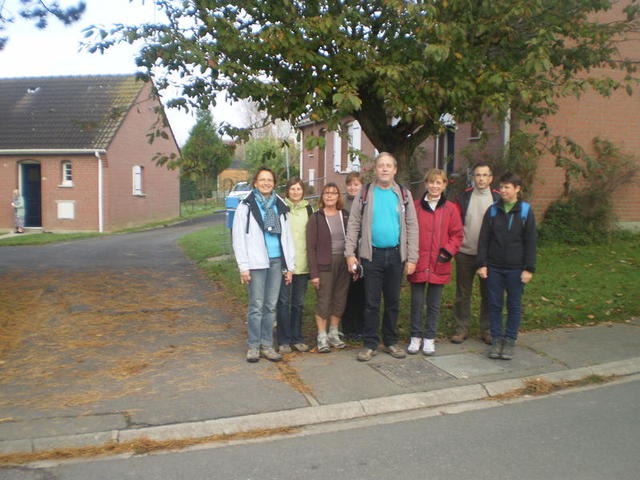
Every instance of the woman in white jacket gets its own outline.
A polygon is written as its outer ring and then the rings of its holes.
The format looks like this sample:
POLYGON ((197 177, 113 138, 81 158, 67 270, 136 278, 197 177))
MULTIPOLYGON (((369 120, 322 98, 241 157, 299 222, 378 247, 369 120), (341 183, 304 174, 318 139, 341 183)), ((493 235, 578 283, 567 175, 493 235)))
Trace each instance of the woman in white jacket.
POLYGON ((247 315, 248 333, 248 349, 246 358, 248 362, 257 362, 261 356, 272 361, 280 361, 282 356, 273 349, 273 328, 276 316, 276 308, 282 278, 284 274, 286 285, 290 283, 295 266, 293 244, 288 218, 288 208, 284 202, 274 191, 276 180, 274 172, 268 168, 262 166, 254 176, 252 192, 241 202, 235 213, 232 231, 234 253, 239 270, 241 283, 248 285, 249 302, 247 315))

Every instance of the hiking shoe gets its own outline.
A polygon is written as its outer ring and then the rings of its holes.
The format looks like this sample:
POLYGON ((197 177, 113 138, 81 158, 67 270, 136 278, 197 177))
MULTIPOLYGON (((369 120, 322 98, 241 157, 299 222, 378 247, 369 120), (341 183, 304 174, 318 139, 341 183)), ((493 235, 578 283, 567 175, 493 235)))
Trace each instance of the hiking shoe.
POLYGON ((512 359, 514 355, 515 339, 511 338, 505 338, 503 342, 503 346, 500 358, 504 360, 510 360, 512 359))
POLYGON ((358 354, 357 356, 357 360, 362 362, 366 362, 372 359, 373 356, 377 355, 377 353, 378 353, 376 349, 363 348, 358 354))
POLYGON ((384 348, 384 352, 389 354, 394 358, 401 359, 406 357, 404 350, 397 345, 393 345, 385 346, 384 348))
POLYGON ((451 342, 455 344, 459 344, 463 343, 466 339, 468 335, 465 333, 455 333, 450 339, 451 342))
POLYGON ((480 333, 479 338, 481 341, 488 345, 491 345, 492 343, 492 339, 491 335, 489 331, 484 331, 480 333))
POLYGON ((334 348, 341 349, 346 347, 346 344, 342 341, 340 337, 340 333, 337 331, 333 332, 330 332, 327 337, 328 342, 330 346, 334 348))
POLYGON ((260 352, 261 356, 273 362, 277 362, 281 360, 282 358, 283 357, 272 348, 270 347, 261 347, 260 352))
POLYGON ((308 345, 307 345, 303 343, 297 343, 293 345, 293 349, 297 350, 299 352, 307 352, 309 349, 308 345))
POLYGON ((247 362, 254 363, 258 362, 259 361, 260 353, 259 349, 255 347, 250 347, 247 352, 246 358, 247 362))
POLYGON ((488 353, 488 357, 492 359, 500 359, 502 356, 503 347, 503 343, 502 339, 498 339, 494 338, 488 353))
POLYGON ((409 346, 407 348, 407 353, 413 355, 417 354, 420 350, 422 339, 419 337, 411 337, 409 346))
POLYGON ((426 356, 433 356, 435 353, 435 341, 434 339, 430 339, 424 338, 423 341, 423 354, 426 356))
POLYGON ((327 334, 322 336, 318 336, 317 341, 317 349, 318 353, 328 353, 330 352, 330 348, 327 334))
POLYGON ((288 345, 281 345, 278 350, 280 354, 284 355, 285 354, 290 354, 292 351, 291 347, 288 345))

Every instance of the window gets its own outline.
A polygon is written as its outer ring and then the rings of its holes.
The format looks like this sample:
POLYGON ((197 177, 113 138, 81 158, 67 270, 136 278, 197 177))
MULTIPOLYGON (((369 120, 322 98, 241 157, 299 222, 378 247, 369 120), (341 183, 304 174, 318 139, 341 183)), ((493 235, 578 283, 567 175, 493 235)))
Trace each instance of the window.
POLYGON ((472 125, 470 131, 469 141, 475 141, 480 140, 480 139, 482 135, 482 130, 478 129, 476 126, 472 125))
POLYGON ((69 187, 73 186, 72 175, 72 163, 69 161, 61 161, 61 186, 65 187, 69 187))
POLYGON ((360 157, 359 153, 361 150, 361 138, 362 140, 361 126, 357 120, 352 122, 348 126, 349 157, 348 162, 347 171, 360 171, 360 157))
POLYGON ((143 177, 144 167, 137 165, 134 166, 132 171, 133 175, 133 196, 144 196, 143 189, 143 177))
POLYGON ((339 129, 333 132, 333 168, 335 172, 341 172, 342 154, 342 140, 339 129))

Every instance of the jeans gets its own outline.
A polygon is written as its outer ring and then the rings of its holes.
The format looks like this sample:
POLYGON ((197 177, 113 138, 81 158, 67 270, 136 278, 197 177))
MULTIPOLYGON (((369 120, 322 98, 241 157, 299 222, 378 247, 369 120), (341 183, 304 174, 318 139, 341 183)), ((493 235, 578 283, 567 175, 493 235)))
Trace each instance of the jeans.
POLYGON ((443 284, 424 283, 411 283, 411 309, 410 313, 411 323, 411 337, 434 339, 436 338, 437 326, 441 303, 442 293, 444 288, 443 284), (423 332, 422 323, 422 313, 425 301, 425 288, 426 290, 426 301, 427 307, 426 324, 426 328, 423 332))
POLYGON ((309 278, 309 274, 294 274, 290 285, 285 285, 283 277, 277 304, 277 339, 279 345, 290 345, 304 342, 301 329, 304 300, 309 278))
POLYGON ((281 257, 270 258, 270 265, 268 269, 260 269, 250 270, 251 278, 248 287, 249 302, 247 319, 248 325, 248 343, 249 347, 261 348, 259 347, 269 348, 273 346, 273 328, 276 318, 276 307, 282 279, 282 264, 281 257))
POLYGON ((489 266, 488 269, 487 288, 492 338, 497 339, 508 338, 516 340, 521 319, 521 300, 524 289, 524 285, 521 280, 522 269, 508 269, 496 268, 489 266), (506 330, 503 326, 502 313, 505 290, 507 297, 507 315, 506 330))
MULTIPOLYGON (((454 315, 456 327, 456 333, 463 334, 468 334, 471 315, 471 299, 474 279, 477 278, 476 256, 464 254, 459 252, 456 256, 456 296, 454 306, 454 315)), ((487 280, 478 278, 479 284, 481 302, 480 307, 479 327, 481 333, 489 331, 489 311, 487 299, 487 280)))
POLYGON ((363 332, 363 343, 366 348, 376 349, 381 341, 378 335, 380 303, 382 295, 384 299, 384 309, 382 325, 382 334, 384 346, 389 346, 397 343, 398 336, 396 327, 399 310, 400 286, 404 266, 400 256, 399 247, 385 248, 374 248, 371 261, 362 258, 362 263, 364 274, 365 306, 363 332))

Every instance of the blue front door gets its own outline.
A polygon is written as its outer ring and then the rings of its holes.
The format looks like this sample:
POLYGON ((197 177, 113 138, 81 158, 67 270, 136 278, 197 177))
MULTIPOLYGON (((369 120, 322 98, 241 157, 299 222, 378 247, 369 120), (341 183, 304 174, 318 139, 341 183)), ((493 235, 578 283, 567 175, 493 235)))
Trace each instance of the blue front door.
POLYGON ((42 227, 41 210, 41 168, 40 164, 21 164, 22 172, 22 194, 25 201, 25 227, 42 227))

